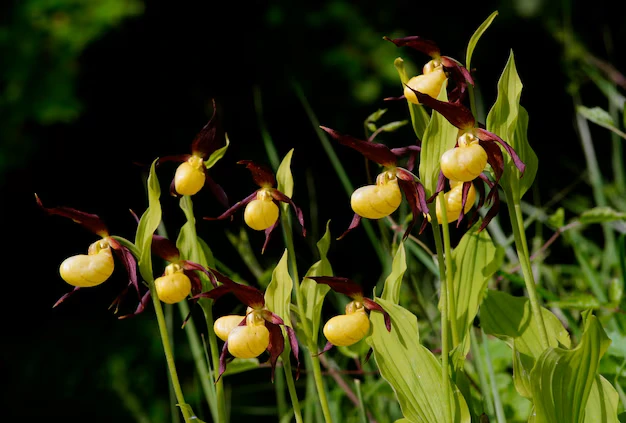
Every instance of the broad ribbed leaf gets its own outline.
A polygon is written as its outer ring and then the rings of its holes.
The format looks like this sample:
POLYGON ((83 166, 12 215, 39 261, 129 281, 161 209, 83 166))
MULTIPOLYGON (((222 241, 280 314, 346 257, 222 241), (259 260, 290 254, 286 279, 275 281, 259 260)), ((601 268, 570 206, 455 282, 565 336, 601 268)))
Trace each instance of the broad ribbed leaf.
POLYGON ((406 260, 406 256, 404 246, 404 242, 401 241, 398 247, 392 263, 392 267, 391 272, 385 281, 382 295, 381 296, 382 298, 395 304, 399 303, 402 281, 404 274, 407 269, 406 260))
MULTIPOLYGON (((315 344, 318 338, 321 313, 324 298, 330 289, 330 286, 323 284, 319 284, 314 280, 305 277, 302 281, 300 287, 304 304, 305 318, 308 322, 307 326, 311 328, 312 332, 310 335, 315 344)), ((327 257, 331 239, 331 235, 329 227, 330 219, 326 226, 326 230, 324 236, 317 242, 317 246, 320 256, 320 260, 313 264, 307 272, 305 276, 333 276, 333 271, 330 263, 327 257)))
POLYGON ((617 128, 615 123, 613 119, 609 113, 600 107, 588 108, 584 106, 578 106, 576 110, 577 112, 588 120, 609 130, 626 139, 626 134, 617 128))
POLYGON ((498 14, 498 11, 494 11, 477 29, 472 36, 468 44, 466 56, 466 68, 471 72, 471 60, 475 47, 479 40, 498 14))
POLYGON ((213 167, 225 154, 229 146, 230 142, 227 134, 225 134, 225 138, 226 142, 225 146, 220 148, 213 152, 205 162, 204 164, 205 164, 206 169, 209 169, 213 167))
MULTIPOLYGON (((382 376, 393 388, 405 418, 414 423, 438 423, 445 422, 445 408, 441 365, 435 356, 418 342, 418 330, 417 317, 402 307, 384 299, 378 298, 375 300, 390 314, 392 321, 392 330, 388 333, 381 313, 371 313, 372 333, 366 340, 373 349, 376 362, 382 376)), ((453 406, 453 422, 458 423, 469 423, 471 419, 465 400, 450 380, 451 389, 447 393, 453 406)))
POLYGON ((520 106, 520 97, 523 86, 516 69, 513 52, 511 51, 508 61, 498 83, 498 97, 487 117, 487 130, 496 134, 511 146, 517 153, 521 160, 526 166, 524 175, 520 179, 520 173, 513 163, 509 155, 504 152, 505 164, 505 170, 501 181, 502 187, 510 187, 512 193, 521 199, 524 194, 531 186, 536 176, 538 165, 538 160, 527 139, 528 119, 528 114, 524 108, 520 106))
MULTIPOLYGON (((433 110, 432 116, 423 136, 420 157, 419 173, 420 179, 425 189, 427 197, 431 197, 436 190, 440 169, 440 159, 444 152, 454 147, 456 143, 458 135, 458 129, 454 126, 442 115, 433 110)), ((443 83, 438 99, 442 101, 447 101, 447 96, 446 89, 447 83, 443 83)))
POLYGON ((283 255, 273 272, 271 280, 265 291, 265 304, 268 309, 282 318, 286 325, 291 326, 290 316, 290 312, 291 295, 293 287, 293 281, 288 271, 288 253, 286 248, 283 255))
MULTIPOLYGON (((537 358, 543 353, 537 324, 531 313, 530 301, 525 297, 516 297, 500 291, 488 290, 487 295, 480 308, 480 317, 481 325, 486 333, 502 339, 513 349, 514 383, 520 395, 530 398, 531 394, 529 386, 530 382, 529 376, 537 358)), ((542 308, 543 317, 547 332, 549 345, 554 348, 560 345, 569 348, 571 343, 569 335, 557 317, 547 309, 542 308)))
MULTIPOLYGON (((412 124, 416 137, 421 140, 423 139, 424 133, 429 123, 430 117, 429 115, 422 105, 417 105, 406 100, 409 110, 412 124)), ((395 66, 402 83, 402 88, 404 91, 404 85, 408 83, 409 79, 404 66, 404 62, 402 58, 396 58, 393 65, 395 66)))
POLYGON ((152 237, 159 225, 161 221, 162 212, 160 202, 160 197, 161 191, 155 168, 158 158, 153 161, 147 181, 148 199, 148 207, 140 218, 135 238, 135 244, 138 249, 140 254, 138 264, 140 273, 146 282, 150 282, 154 279, 153 275, 151 255, 151 249, 152 237))
POLYGON ((544 351, 538 359, 530 375, 532 393, 536 412, 535 423, 545 423, 564 422, 579 423, 584 421, 585 408, 590 395, 591 390, 596 378, 599 361, 611 342, 607 336, 597 318, 588 311, 583 313, 584 323, 584 331, 580 344, 572 350, 551 347, 544 351))
POLYGON ((594 423, 598 422, 609 423, 619 423, 617 413, 619 402, 619 395, 615 388, 602 375, 597 375, 595 379, 586 405, 585 412, 584 423, 594 423))
POLYGON ((578 220, 582 223, 587 224, 602 223, 622 220, 622 221, 626 220, 626 213, 617 211, 610 207, 596 207, 591 209, 587 210, 581 214, 578 220))
MULTIPOLYGON (((461 365, 463 360, 469 351, 470 345, 469 332, 485 293, 489 279, 499 269, 503 259, 503 250, 495 246, 487 231, 478 232, 480 221, 475 224, 464 234, 459 243, 452 253, 453 281, 452 285, 456 308, 456 316, 449 316, 449 320, 456 319, 457 334, 459 342, 459 352, 457 365, 461 365)), ((452 336, 450 332, 450 345, 452 345, 452 336)), ((452 323, 448 327, 453 328, 452 323)))
MULTIPOLYGON (((277 171, 277 179, 278 187, 277 185, 278 190, 285 194, 286 196, 291 198, 293 195, 294 183, 292 174, 291 169, 291 161, 294 149, 292 148, 285 156, 282 161, 277 171)), ((282 204, 287 208, 290 206, 287 204, 282 204)))

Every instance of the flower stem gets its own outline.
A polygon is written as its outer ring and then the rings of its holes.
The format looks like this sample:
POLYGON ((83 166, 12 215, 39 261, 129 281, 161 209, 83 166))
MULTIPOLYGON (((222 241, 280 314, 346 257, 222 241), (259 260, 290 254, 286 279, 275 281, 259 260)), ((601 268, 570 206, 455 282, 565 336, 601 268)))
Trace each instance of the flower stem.
POLYGON ((167 326, 160 300, 156 294, 156 290, 154 281, 151 277, 148 282, 149 284, 149 288, 153 302, 157 319, 160 334, 165 354, 172 385, 173 385, 177 400, 185 421, 186 423, 190 423, 192 417, 186 404, 178 377, 175 365, 174 357, 167 330, 167 326))
MULTIPOLYGON (((292 400, 293 408, 295 419, 297 423, 303 423, 303 420, 296 390, 292 371, 291 367, 291 363, 287 360, 283 360, 284 376, 285 374, 288 389, 290 396, 292 400)), ((291 352, 287 351, 287 356, 291 352)))
POLYGON ((449 393, 451 389, 450 385, 449 362, 449 336, 450 338, 448 323, 448 293, 446 277, 446 270, 444 258, 443 246, 438 222, 437 222, 435 205, 431 204, 430 213, 432 217, 431 224, 435 241, 439 267, 441 290, 440 296, 441 300, 441 336, 442 350, 441 354, 442 366, 442 387, 445 406, 444 414, 446 418, 446 422, 453 423, 452 416, 450 397, 449 393))
MULTIPOLYGON (((460 343, 459 337, 459 333, 457 329, 456 300, 454 291, 452 258, 449 229, 448 223, 444 223, 440 225, 443 231, 443 241, 446 270, 445 276, 447 283, 449 314, 452 336, 452 350, 460 343)), ((442 216, 447 216, 447 206, 443 191, 438 194, 439 202, 442 216)))
POLYGON ((527 243, 520 201, 509 189, 505 188, 505 192, 509 214, 512 226, 516 248, 531 306, 531 310, 537 325, 541 344, 543 349, 549 348, 549 342, 541 308, 539 301, 535 282, 530 260, 530 256, 527 243))

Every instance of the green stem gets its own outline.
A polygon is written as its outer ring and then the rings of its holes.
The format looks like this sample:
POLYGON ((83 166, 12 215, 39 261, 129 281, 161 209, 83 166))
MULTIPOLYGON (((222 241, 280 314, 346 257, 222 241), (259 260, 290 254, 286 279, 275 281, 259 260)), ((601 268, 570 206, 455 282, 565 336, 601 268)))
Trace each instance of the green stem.
POLYGON ((361 381, 358 379, 354 379, 357 396, 359 403, 359 415, 361 423, 368 423, 365 407, 362 394, 361 385, 361 381))
POLYGON ((496 381, 495 374, 490 356, 487 341, 481 329, 481 333, 483 342, 483 350, 491 384, 492 393, 494 400, 495 411, 497 423, 506 423, 505 415, 502 403, 499 394, 496 381))
POLYGON ((279 420, 283 418, 288 411, 287 403, 285 395, 285 377, 284 370, 283 366, 276 366, 275 370, 274 381, 277 403, 278 412, 279 420))
MULTIPOLYGON (((165 316, 165 319, 168 331, 168 336, 172 339, 174 335, 173 332, 173 304, 166 304, 164 312, 165 316)), ((173 423, 180 423, 180 415, 178 411, 175 407, 171 407, 171 415, 173 423)), ((170 382, 169 387, 170 403, 175 405, 175 394, 174 389, 172 384, 170 382)), ((172 347, 172 353, 174 353, 174 347, 172 347)))
MULTIPOLYGON (((291 367, 291 363, 287 360, 283 360, 284 372, 286 379, 288 389, 292 402, 295 419, 297 423, 303 423, 303 420, 300 406, 295 386, 295 383, 291 367)), ((291 352, 287 351, 287 356, 291 352)))
POLYGON ((473 359, 480 382, 480 388, 485 410, 489 417, 492 419, 495 413, 492 398, 489 392, 489 384, 486 373, 484 368, 483 355, 478 344, 476 337, 476 330, 470 330, 470 346, 473 359))
POLYGON ((442 364, 442 384, 443 396, 445 403, 445 407, 444 414, 447 422, 453 423, 449 391, 451 390, 450 384, 449 361, 449 336, 450 338, 448 323, 449 319, 448 314, 448 299, 446 273, 443 248, 440 230, 437 220, 435 206, 431 204, 430 213, 432 217, 431 224, 435 241, 436 248, 439 267, 441 290, 440 296, 441 300, 441 334, 442 350, 441 354, 442 364))
POLYGON ((177 373, 173 354, 167 330, 167 327, 161 303, 156 294, 156 289, 154 281, 152 278, 148 278, 149 289, 152 294, 151 297, 152 298, 161 338, 172 385, 173 385, 177 401, 186 423, 190 423, 192 417, 187 407, 177 373))
POLYGON ((326 423, 332 423, 332 419, 329 405, 327 399, 321 371, 321 367, 319 357, 315 356, 311 357, 313 372, 317 390, 320 397, 320 403, 322 407, 322 410, 324 417, 326 423))
POLYGON ((534 276, 532 270, 523 221, 523 217, 520 202, 509 189, 505 189, 505 193, 507 200, 507 205, 512 226, 515 243, 527 291, 531 306, 531 310, 535 319, 538 329, 541 345, 544 350, 549 347, 549 342, 541 308, 538 297, 534 276))
MULTIPOLYGON (((443 236, 444 254, 446 267, 446 271, 445 275, 447 283, 447 289, 449 298, 449 311, 448 315, 450 319, 452 336, 452 350, 460 343, 457 327, 456 300, 454 291, 452 258, 449 229, 448 223, 443 223, 441 226, 443 230, 443 236)), ((447 206, 443 191, 438 194, 439 202, 442 216, 447 216, 447 206)))

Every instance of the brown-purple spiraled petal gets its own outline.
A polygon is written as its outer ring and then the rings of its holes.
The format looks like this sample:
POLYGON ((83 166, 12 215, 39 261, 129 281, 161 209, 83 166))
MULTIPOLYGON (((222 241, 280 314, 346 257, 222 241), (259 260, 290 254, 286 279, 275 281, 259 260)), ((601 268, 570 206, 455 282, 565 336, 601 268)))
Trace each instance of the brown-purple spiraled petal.
POLYGON ((184 274, 190 279, 191 285, 191 292, 192 296, 198 295, 198 294, 202 293, 202 284, 198 274, 193 271, 184 271, 184 274))
POLYGON ((271 381, 274 382, 274 374, 277 360, 284 350, 284 338, 281 330, 279 326, 268 322, 266 322, 266 327, 268 328, 270 336, 268 348, 267 349, 270 355, 271 375, 271 381))
POLYGON ((192 155, 190 154, 180 154, 178 155, 173 155, 161 157, 159 157, 155 165, 155 166, 159 166, 161 163, 166 162, 184 162, 188 160, 192 155))
POLYGON ((108 229, 98 215, 86 213, 69 207, 63 207, 50 208, 44 207, 36 192, 35 194, 35 198, 38 205, 49 214, 54 215, 58 215, 69 218, 94 233, 104 238, 109 236, 108 229))
POLYGON ((426 201, 428 203, 432 203, 430 202, 434 201, 438 194, 440 192, 444 190, 445 182, 446 178, 442 171, 440 170, 437 181, 437 183, 435 191, 426 201))
POLYGON ((280 220, 281 219, 277 219, 275 223, 270 227, 265 229, 264 231, 265 235, 265 239, 264 244, 263 244, 261 253, 264 254, 264 252, 269 242, 271 235, 275 229, 279 226, 280 220))
POLYGON ((238 209, 244 206, 256 198, 257 194, 257 190, 247 197, 240 201, 235 204, 227 210, 221 215, 217 217, 203 217, 204 220, 222 220, 232 216, 238 209))
POLYGON ((393 101, 404 100, 406 96, 402 95, 398 97, 387 97, 383 98, 383 101, 393 101))
POLYGON ((216 119, 217 109, 216 104, 214 99, 212 99, 213 112, 210 119, 192 141, 191 148, 192 153, 199 154, 206 160, 212 152, 216 150, 221 143, 221 139, 224 137, 218 119, 216 119))
POLYGON ((361 216, 355 213, 351 222, 347 230, 336 239, 340 240, 348 234, 348 233, 359 225, 361 220, 361 216))
POLYGON ((421 103, 435 110, 446 118, 451 124, 460 129, 466 129, 468 130, 474 127, 475 123, 475 119, 469 109, 460 103, 446 102, 438 100, 428 95, 415 90, 408 85, 406 86, 414 92, 420 103, 421 103))
POLYGON ((113 249, 113 250, 121 261, 126 269, 129 276, 129 285, 134 286, 136 290, 138 295, 140 295, 139 286, 137 275, 137 265, 136 260, 130 250, 122 245, 116 240, 110 237, 107 240, 113 249))
POLYGON ((526 166, 521 160, 515 151, 510 145, 495 134, 486 130, 482 128, 474 128, 474 134, 482 141, 492 141, 497 143, 501 145, 511 157, 515 165, 523 176, 526 166))
POLYGON ((363 303, 365 308, 371 311, 377 311, 383 314, 386 328, 390 333, 391 330, 391 320, 390 316, 379 304, 372 300, 368 298, 364 298, 363 303))
POLYGON ((240 284, 235 282, 213 269, 211 269, 211 273, 214 273, 218 280, 224 284, 210 290, 195 296, 192 298, 210 298, 215 301, 227 293, 233 293, 244 305, 254 308, 262 308, 265 303, 263 293, 256 288, 240 284))
POLYGON ((151 298, 151 296, 150 291, 147 291, 143 296, 140 301, 135 311, 132 313, 124 315, 118 317, 118 319, 124 319, 136 316, 137 315, 142 313, 145 309, 145 308, 148 304, 151 298))
POLYGON ((185 270, 192 271, 199 271, 204 273, 208 277, 212 284, 214 288, 218 286, 215 276, 206 268, 202 265, 188 260, 183 260, 179 262, 185 270))
POLYGON ((392 39, 386 36, 382 39, 384 39, 393 43, 398 47, 402 47, 406 46, 417 50, 432 57, 436 57, 440 55, 440 50, 436 43, 430 40, 417 36, 411 36, 400 38, 392 39))
POLYGON ((284 325, 284 321, 281 317, 274 313, 269 310, 262 310, 261 313, 262 317, 268 322, 277 325, 284 325))
POLYGON ((306 276, 306 278, 311 279, 320 284, 325 284, 329 286, 335 291, 346 295, 354 299, 358 298, 359 299, 363 297, 363 292, 361 286, 355 282, 348 278, 343 277, 325 276, 306 276))
POLYGON ((371 357, 372 353, 373 353, 373 349, 371 348, 370 348, 367 353, 364 359, 364 363, 367 363, 371 357))
POLYGON ((478 231, 481 232, 497 214, 499 211, 500 205, 499 194, 497 189, 497 185, 494 185, 488 197, 491 197, 493 203, 487 214, 486 214, 482 223, 478 231))
POLYGON ((319 356, 330 350, 331 349, 335 346, 329 341, 328 341, 322 350, 315 354, 313 355, 315 356, 319 356))
POLYGON ((306 231, 304 223, 303 214, 302 210, 296 206, 292 199, 277 189, 273 189, 270 191, 273 198, 278 201, 284 202, 291 205, 295 212, 298 220, 302 228, 302 236, 306 236, 306 231))
POLYGON ((467 201, 468 194, 471 187, 472 183, 471 181, 467 182, 464 182, 462 188, 462 195, 461 210, 458 218, 456 227, 458 228, 465 215, 465 208, 467 201))
POLYGON ((73 287, 75 288, 71 291, 65 294, 56 301, 52 308, 54 308, 56 307, 63 302, 70 296, 80 289, 80 287, 73 287))
POLYGON ((364 141, 351 136, 342 134, 332 129, 322 126, 319 127, 341 144, 347 146, 356 150, 368 159, 384 166, 395 166, 397 162, 397 157, 386 145, 374 142, 364 141))
POLYGON ((210 190, 213 194, 224 207, 229 208, 229 201, 227 195, 222 187, 218 184, 210 177, 206 168, 204 168, 206 184, 210 190))
POLYGON ((227 349, 228 343, 228 341, 226 341, 223 346, 220 356, 219 361, 219 373, 218 377, 215 381, 216 384, 219 381, 226 369, 226 364, 228 348, 227 349))
POLYGON ((412 230, 416 223, 420 214, 419 210, 417 194, 415 185, 411 182, 400 179, 398 179, 398 183, 406 198, 408 203, 411 208, 413 218, 412 218, 404 232, 402 240, 405 240, 408 236, 412 230))
POLYGON ((498 183, 504 171, 504 158, 502 152, 500 148, 496 143, 487 141, 479 141, 480 146, 486 151, 487 155, 488 162, 491 166, 494 172, 495 176, 495 183, 498 183))
POLYGON ((298 380, 300 375, 299 347, 295 332, 290 326, 284 325, 286 331, 292 352, 296 360, 296 380, 298 380))
MULTIPOLYGON (((480 209, 483 205, 485 200, 485 190, 482 182, 478 181, 474 186, 478 194, 478 202, 473 213, 468 222, 468 226, 471 226, 475 222, 478 215, 480 209)), ((482 174, 478 176, 482 180, 484 176, 482 174)))
POLYGON ((420 141, 418 139, 418 145, 413 145, 405 147, 396 148, 390 149, 396 156, 401 157, 408 154, 409 157, 406 166, 407 170, 412 171, 420 151, 421 151, 421 146, 419 145, 420 141))
POLYGON ((164 260, 171 263, 176 262, 180 259, 180 252, 173 241, 163 236, 157 234, 153 234, 151 246, 151 251, 164 260))
POLYGON ((242 164, 246 165, 246 168, 249 169, 252 174, 253 179, 256 184, 261 187, 272 187, 276 185, 276 181, 275 176, 271 169, 264 165, 258 164, 250 160, 242 160, 237 162, 237 164, 242 164))
POLYGON ((464 82, 471 85, 474 85, 474 81, 468 69, 464 67, 461 63, 454 59, 448 56, 442 56, 440 59, 443 66, 450 69, 456 77, 455 80, 460 83, 464 82))

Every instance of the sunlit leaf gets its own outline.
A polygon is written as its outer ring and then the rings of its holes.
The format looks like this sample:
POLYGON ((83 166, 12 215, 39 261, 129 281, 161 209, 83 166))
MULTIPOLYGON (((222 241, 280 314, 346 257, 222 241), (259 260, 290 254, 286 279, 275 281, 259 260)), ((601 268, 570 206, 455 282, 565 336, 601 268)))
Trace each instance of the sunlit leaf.
POLYGON ((575 309, 580 310, 593 309, 597 309, 601 307, 601 304, 595 296, 589 294, 583 293, 576 293, 567 297, 559 299, 558 301, 552 301, 547 304, 550 307, 555 307, 563 309, 575 309))
MULTIPOLYGON (((308 322, 308 326, 312 329, 311 337, 315 344, 318 338, 322 307, 324 298, 330 289, 330 286, 323 284, 319 284, 314 280, 305 277, 302 281, 300 287, 304 304, 305 318, 308 322)), ((313 264, 307 272, 305 276, 333 276, 333 271, 327 255, 330 246, 331 236, 329 227, 330 219, 326 226, 326 230, 324 236, 317 242, 317 246, 320 256, 320 260, 313 264)))
POLYGON ((626 220, 626 213, 617 211, 610 207, 594 207, 594 208, 587 210, 580 215, 578 219, 581 223, 588 224, 602 223, 614 221, 622 221, 626 220))
MULTIPOLYGON (((418 139, 423 139, 424 133, 429 123, 430 117, 429 115, 422 105, 417 105, 406 100, 409 110, 412 124, 415 134, 418 139)), ((406 73, 403 59, 399 57, 395 59, 394 64, 402 83, 402 91, 404 87, 410 79, 406 73)))
MULTIPOLYGON (((430 197, 436 190, 440 169, 440 159, 444 152, 455 146, 458 134, 458 129, 454 126, 442 115, 433 110, 430 121, 422 139, 419 170, 420 179, 425 189, 427 197, 430 197)), ((443 83, 438 99, 442 101, 447 101, 447 96, 446 89, 447 83, 443 83)))
POLYGON ((404 242, 400 242, 393 260, 391 272, 386 279, 384 285, 383 292, 381 296, 382 298, 395 304, 399 304, 402 281, 404 274, 407 269, 406 260, 406 256, 404 246, 404 242))
MULTIPOLYGON (((459 358, 463 359, 469 351, 470 345, 469 331, 475 318, 486 291, 488 281, 501 265, 503 260, 503 250, 495 246, 487 231, 478 232, 480 221, 475 224, 464 234, 459 243, 452 253, 453 282, 451 290, 454 294, 456 309, 456 316, 449 316, 449 319, 456 319, 457 337, 459 341, 459 358)), ((451 336, 450 345, 453 345, 451 336)))
POLYGON ((161 221, 162 212, 160 202, 160 197, 161 191, 155 168, 158 158, 153 161, 150 170, 147 183, 148 197, 148 207, 141 217, 138 225, 135 240, 135 244, 140 253, 138 264, 141 275, 146 282, 150 282, 154 279, 152 265, 152 254, 151 249, 152 237, 159 225, 161 221))
POLYGON ((509 58, 498 83, 498 97, 487 117, 487 130, 494 133, 511 145, 526 166, 525 172, 522 177, 508 154, 504 153, 506 163, 501 182, 502 186, 510 188, 513 194, 521 199, 524 194, 531 186, 536 176, 538 165, 538 159, 527 139, 528 119, 528 113, 520 104, 521 91, 523 86, 516 69, 513 52, 511 50, 509 58))
MULTIPOLYGON (((382 376, 393 388, 405 418, 412 422, 445 422, 445 408, 441 366, 439 360, 427 349, 419 343, 417 317, 403 307, 377 297, 376 301, 390 314, 392 321, 391 332, 387 331, 381 313, 372 313, 370 317, 372 322, 372 334, 366 340, 373 349, 376 362, 382 376)), ((471 419, 466 402, 451 380, 450 389, 445 395, 449 395, 451 404, 453 404, 453 422, 458 423, 469 423, 471 419)))
POLYGON ((293 281, 288 270, 288 253, 286 248, 283 255, 273 272, 271 280, 265 291, 265 303, 268 309, 282 318, 286 325, 291 326, 290 315, 290 311, 291 295, 293 287, 293 281))
POLYGON ((191 417, 190 420, 194 422, 195 423, 207 423, 202 420, 198 418, 192 408, 189 404, 176 404, 182 409, 184 408, 191 417))
MULTIPOLYGON (((285 156, 282 161, 278 168, 276 176, 278 187, 277 185, 278 190, 282 192, 287 196, 291 198, 293 195, 294 183, 292 174, 291 169, 291 162, 294 149, 292 148, 285 156)), ((287 207, 289 205, 284 205, 287 207)))
POLYGON ((599 107, 588 108, 581 105, 576 108, 577 113, 578 113, 588 120, 598 125, 610 130, 620 136, 626 139, 626 134, 617 127, 616 124, 610 114, 605 110, 599 107))
POLYGON ((396 121, 388 123, 380 127, 380 130, 384 132, 393 132, 409 123, 408 122, 408 120, 403 120, 401 121, 396 121))
POLYGON ((389 109, 378 109, 377 111, 369 115, 367 119, 365 121, 366 125, 368 123, 374 123, 378 121, 387 111, 389 109))
POLYGON ((585 409, 584 423, 594 423, 598 422, 609 423, 618 423, 618 418, 617 413, 619 402, 619 395, 615 388, 602 375, 596 375, 585 409))
MULTIPOLYGON (((480 308, 480 321, 485 333, 495 336, 503 340, 513 349, 514 373, 514 382, 519 394, 529 398, 531 394, 529 376, 536 360, 543 352, 537 323, 532 314, 529 300, 525 297, 516 297, 504 292, 492 290, 488 290, 485 298, 480 308)), ((542 308, 543 318, 546 328, 550 347, 562 346, 569 348, 571 344, 569 334, 555 315, 546 309, 542 308)))
POLYGON ((572 350, 555 347, 547 348, 537 360, 530 376, 531 386, 536 413, 535 422, 540 423, 567 422, 578 423, 584 420, 585 409, 591 390, 596 378, 600 358, 606 351, 611 341, 607 336, 597 318, 590 311, 583 313, 584 323, 584 331, 580 344, 572 350))
POLYGON ((498 11, 494 11, 477 29, 471 37, 467 47, 466 60, 466 68, 471 71, 471 59, 475 48, 479 40, 491 24, 498 14, 498 11))
POLYGON ((214 151, 204 163, 207 170, 213 167, 225 154, 230 144, 230 142, 227 134, 225 134, 226 145, 214 151))

